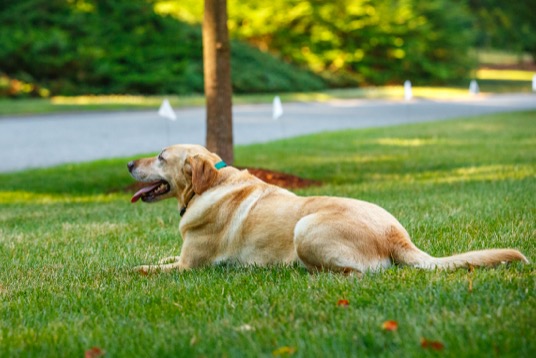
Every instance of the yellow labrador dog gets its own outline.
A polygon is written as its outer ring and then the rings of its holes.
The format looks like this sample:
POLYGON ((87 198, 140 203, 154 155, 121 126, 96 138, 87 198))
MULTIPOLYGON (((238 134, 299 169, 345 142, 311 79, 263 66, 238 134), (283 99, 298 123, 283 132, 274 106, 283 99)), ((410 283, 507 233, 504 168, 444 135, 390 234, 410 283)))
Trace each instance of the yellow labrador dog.
POLYGON ((168 198, 177 198, 182 217, 179 227, 183 240, 181 255, 164 259, 157 264, 137 267, 141 272, 183 270, 229 261, 244 264, 266 265, 279 263, 288 264, 298 261, 302 263, 310 270, 330 270, 345 273, 375 271, 396 264, 408 265, 425 269, 488 266, 514 261, 529 262, 519 251, 511 249, 495 249, 476 251, 440 258, 433 257, 417 248, 404 228, 392 215, 382 208, 370 203, 353 199, 332 197, 300 197, 282 188, 268 184, 248 173, 226 165, 219 156, 198 145, 175 145, 164 149, 157 157, 140 159, 128 163, 128 168, 134 179, 148 184, 132 196, 132 201, 153 202, 168 198))

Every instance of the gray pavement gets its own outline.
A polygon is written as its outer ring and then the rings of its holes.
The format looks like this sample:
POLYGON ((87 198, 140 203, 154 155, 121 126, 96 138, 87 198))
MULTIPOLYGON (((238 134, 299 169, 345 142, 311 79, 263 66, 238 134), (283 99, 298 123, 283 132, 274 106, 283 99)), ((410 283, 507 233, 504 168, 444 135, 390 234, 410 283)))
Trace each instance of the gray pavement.
MULTIPOLYGON (((0 173, 36 167, 46 167, 62 163, 88 161, 97 159, 130 156, 158 151, 169 144, 182 143, 205 144, 205 108, 176 109, 177 121, 171 121, 157 116, 157 110, 147 111, 59 114, 22 117, 0 117, 0 173)), ((284 116, 275 122, 271 117, 272 104, 240 105, 234 107, 234 144, 250 144, 317 132, 359 128, 386 126, 399 124, 439 120, 490 113, 536 109, 536 94, 510 94, 506 95, 478 96, 454 100, 427 100, 397 101, 357 99, 353 100, 334 100, 327 102, 297 103, 283 103, 284 116)))

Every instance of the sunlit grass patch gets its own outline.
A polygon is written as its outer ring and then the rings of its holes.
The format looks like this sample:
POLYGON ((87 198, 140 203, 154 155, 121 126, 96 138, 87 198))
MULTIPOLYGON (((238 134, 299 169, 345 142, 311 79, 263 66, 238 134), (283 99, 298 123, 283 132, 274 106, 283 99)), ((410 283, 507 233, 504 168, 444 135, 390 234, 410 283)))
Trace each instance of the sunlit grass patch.
POLYGON ((482 68, 476 72, 476 78, 484 80, 497 80, 520 81, 525 81, 530 82, 536 73, 532 71, 514 70, 502 70, 482 68))
POLYGON ((91 105, 95 106, 106 105, 144 107, 150 108, 155 106, 157 109, 165 98, 169 100, 171 105, 177 107, 181 107, 189 105, 203 105, 205 102, 204 96, 199 95, 176 96, 178 95, 163 96, 124 95, 123 95, 88 95, 84 96, 55 96, 50 99, 52 105, 59 106, 86 106, 91 105))
POLYGON ((445 144, 447 143, 442 143, 436 138, 426 138, 428 139, 420 138, 409 139, 399 138, 381 138, 377 140, 377 144, 389 146, 411 147, 430 146, 430 145, 445 144))
POLYGON ((377 181, 390 182, 411 182, 452 183, 459 182, 484 181, 522 180, 526 178, 532 178, 536 177, 536 167, 529 165, 486 165, 482 166, 473 166, 456 168, 449 170, 426 171, 415 174, 373 174, 370 179, 377 181))
MULTIPOLYGON (((402 84, 398 86, 369 87, 353 89, 338 89, 326 91, 327 96, 319 98, 319 100, 360 98, 375 99, 383 99, 404 100, 404 88, 402 84)), ((412 89, 413 96, 417 98, 432 99, 452 99, 467 96, 467 90, 463 88, 446 86, 440 87, 414 86, 412 89)))
POLYGON ((82 195, 50 194, 45 194, 26 191, 0 191, 0 204, 22 204, 26 203, 31 204, 40 204, 63 203, 103 203, 117 200, 117 196, 113 194, 87 195, 82 195))
POLYGON ((160 102, 159 98, 148 96, 120 95, 88 95, 84 96, 55 96, 51 98, 51 103, 54 105, 77 105, 100 104, 124 104, 147 105, 158 106, 160 102))

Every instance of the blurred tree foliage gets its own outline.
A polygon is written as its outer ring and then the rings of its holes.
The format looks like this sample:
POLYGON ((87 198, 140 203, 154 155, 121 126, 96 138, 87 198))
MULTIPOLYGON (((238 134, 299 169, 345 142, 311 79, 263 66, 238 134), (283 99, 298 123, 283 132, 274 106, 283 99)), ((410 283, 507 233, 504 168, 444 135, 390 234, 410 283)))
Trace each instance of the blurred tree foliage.
MULTIPOLYGON (((468 0, 229 0, 229 28, 234 40, 232 44, 232 69, 234 92, 296 91, 322 89, 328 84, 335 87, 373 84, 377 85, 395 83, 410 79, 416 84, 438 84, 466 79, 476 64, 469 51, 473 46, 493 47, 517 51, 530 51, 536 58, 536 1, 468 0)), ((30 94, 133 93, 151 94, 203 92, 201 34, 203 0, 1 0, 0 8, 0 96, 4 85, 22 89, 30 94)))
POLYGON ((529 52, 536 62, 536 0, 530 0, 507 1, 501 0, 469 0, 469 5, 475 16, 478 30, 476 41, 476 46, 486 48, 494 48, 507 50, 518 53, 529 52))
MULTIPOLYGON (((466 77, 476 64, 468 54, 473 42, 472 18, 463 0, 335 0, 331 1, 313 0, 229 0, 230 31, 237 38, 248 41, 260 49, 274 53, 287 61, 308 67, 325 78, 334 86, 397 83, 409 78, 416 83, 442 83, 466 77)), ((193 0, 169 1, 156 1, 158 12, 173 14, 188 21, 199 21, 202 11, 199 1, 193 0)))
MULTIPOLYGON (((202 49, 201 28, 170 17, 156 14, 151 1, 139 0, 1 0, 0 5, 0 75, 3 71, 0 92, 13 96, 28 94, 96 94, 129 93, 152 94, 203 92, 202 49)), ((233 77, 233 88, 237 92, 296 91, 318 90, 325 87, 324 81, 310 72, 285 63, 246 44, 236 41, 232 43, 233 77)))

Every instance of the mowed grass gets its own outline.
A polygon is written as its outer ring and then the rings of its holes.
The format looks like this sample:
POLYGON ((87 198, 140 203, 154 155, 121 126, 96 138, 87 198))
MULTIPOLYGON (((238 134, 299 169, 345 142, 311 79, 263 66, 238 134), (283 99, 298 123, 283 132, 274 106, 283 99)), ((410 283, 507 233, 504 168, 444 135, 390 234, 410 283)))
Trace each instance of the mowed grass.
MULTIPOLYGON (((153 262, 180 251, 179 218, 176 203, 171 200, 151 205, 129 203, 129 194, 116 190, 133 183, 126 171, 127 158, 0 175, 0 356, 13 357, 80 357, 94 346, 110 357, 269 357, 274 356, 315 357, 410 357, 414 356, 485 357, 533 357, 536 353, 536 271, 534 265, 513 264, 492 269, 445 271, 426 271, 399 266, 359 278, 327 273, 310 274, 300 266, 266 268, 225 265, 186 272, 143 276, 131 271, 135 265, 153 262), (381 327, 386 320, 396 320, 399 329, 388 332, 381 327), (431 349, 423 340, 437 342, 431 349), (339 300, 348 300, 348 306, 338 305, 339 300)), ((332 195, 354 197, 378 203, 399 218, 420 248, 436 256, 483 248, 512 247, 520 249, 532 262, 536 259, 536 111, 423 124, 323 134, 236 148, 237 165, 276 169, 323 181, 325 185, 298 191, 303 195, 332 195)))

